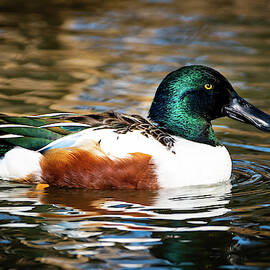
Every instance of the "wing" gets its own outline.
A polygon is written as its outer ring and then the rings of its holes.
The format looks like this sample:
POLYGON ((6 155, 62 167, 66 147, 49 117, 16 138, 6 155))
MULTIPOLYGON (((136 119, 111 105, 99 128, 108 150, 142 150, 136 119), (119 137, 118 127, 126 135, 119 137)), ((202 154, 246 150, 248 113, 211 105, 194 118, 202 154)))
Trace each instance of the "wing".
POLYGON ((122 134, 135 130, 139 130, 147 137, 151 136, 170 149, 173 146, 174 140, 167 132, 158 127, 153 123, 146 119, 138 115, 130 115, 113 112, 106 112, 97 114, 81 115, 70 113, 58 113, 35 116, 11 116, 3 114, 0 114, 0 156, 2 155, 15 146, 20 146, 27 149, 34 150, 46 149, 46 146, 57 140, 61 143, 54 146, 60 148, 68 147, 74 143, 74 140, 78 139, 76 135, 67 137, 66 139, 58 140, 59 139, 67 135, 73 134, 88 128, 101 129, 112 129, 116 132, 122 134))
POLYGON ((60 114, 51 114, 35 116, 13 116, 2 114, 0 114, 0 156, 2 155, 15 146, 20 146, 27 149, 33 150, 37 150, 58 139, 62 137, 82 130, 91 127, 87 124, 73 122, 67 118, 72 117, 76 114, 58 113, 60 114))

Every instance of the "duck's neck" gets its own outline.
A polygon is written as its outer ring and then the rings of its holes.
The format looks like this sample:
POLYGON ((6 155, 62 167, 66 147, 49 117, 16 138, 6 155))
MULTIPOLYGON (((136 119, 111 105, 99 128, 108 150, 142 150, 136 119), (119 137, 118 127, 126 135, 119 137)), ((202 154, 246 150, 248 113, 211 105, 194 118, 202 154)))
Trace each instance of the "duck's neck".
POLYGON ((149 118, 163 128, 172 135, 181 137, 185 139, 190 140, 195 142, 207 144, 212 146, 216 146, 221 145, 217 138, 212 127, 211 123, 207 121, 201 117, 192 117, 184 113, 181 114, 174 117, 174 115, 162 115, 154 113, 151 109, 149 113, 149 118))

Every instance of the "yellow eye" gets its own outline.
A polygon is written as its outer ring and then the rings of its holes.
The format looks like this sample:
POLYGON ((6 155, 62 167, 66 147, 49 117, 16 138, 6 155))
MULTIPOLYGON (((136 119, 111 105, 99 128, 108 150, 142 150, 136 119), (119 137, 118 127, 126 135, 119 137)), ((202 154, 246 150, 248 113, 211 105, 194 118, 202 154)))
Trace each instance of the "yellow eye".
POLYGON ((211 84, 205 84, 204 86, 206 90, 211 90, 213 87, 213 85, 211 84))

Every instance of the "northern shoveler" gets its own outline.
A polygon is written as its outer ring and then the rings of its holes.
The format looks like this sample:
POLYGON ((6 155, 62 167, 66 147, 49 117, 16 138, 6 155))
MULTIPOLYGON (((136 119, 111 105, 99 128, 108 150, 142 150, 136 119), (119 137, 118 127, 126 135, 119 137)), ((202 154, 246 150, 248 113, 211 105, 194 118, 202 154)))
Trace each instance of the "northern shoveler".
POLYGON ((270 131, 270 116, 261 111, 240 97, 225 77, 215 70, 205 66, 193 65, 183 67, 167 75, 158 88, 152 103, 147 119, 137 115, 130 115, 113 112, 97 114, 81 115, 69 113, 60 113, 36 116, 27 116, 23 117, 0 115, 0 178, 8 180, 44 183, 54 186, 76 188, 105 189, 144 189, 173 188, 181 186, 216 183, 229 180, 231 175, 231 160, 228 152, 216 137, 211 124, 211 120, 225 116, 250 124, 264 131, 270 131))

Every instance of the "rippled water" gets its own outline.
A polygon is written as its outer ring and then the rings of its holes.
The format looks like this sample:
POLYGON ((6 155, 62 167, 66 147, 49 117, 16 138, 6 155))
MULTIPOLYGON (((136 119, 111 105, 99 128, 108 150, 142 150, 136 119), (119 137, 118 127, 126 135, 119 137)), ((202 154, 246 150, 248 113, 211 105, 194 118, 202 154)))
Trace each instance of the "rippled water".
MULTIPOLYGON (((270 114, 270 1, 176 1, 171 0, 109 1, 42 1, 0 0, 0 111, 7 113, 44 113, 56 111, 73 111, 85 113, 89 111, 117 110, 122 112, 146 114, 157 85, 167 73, 185 64, 205 64, 218 69, 229 79, 240 94, 270 114)), ((55 189, 37 190, 31 186, 0 181, 0 269, 232 269, 270 269, 270 146, 270 134, 260 132, 252 127, 227 119, 221 119, 215 122, 215 128, 221 141, 227 146, 234 160, 232 182, 221 185, 154 191, 96 191, 55 189)))

